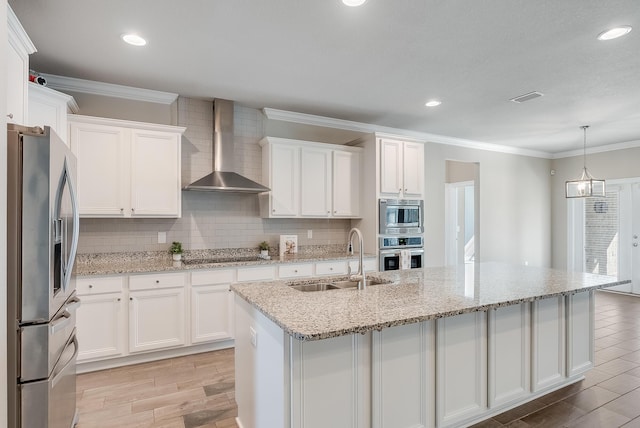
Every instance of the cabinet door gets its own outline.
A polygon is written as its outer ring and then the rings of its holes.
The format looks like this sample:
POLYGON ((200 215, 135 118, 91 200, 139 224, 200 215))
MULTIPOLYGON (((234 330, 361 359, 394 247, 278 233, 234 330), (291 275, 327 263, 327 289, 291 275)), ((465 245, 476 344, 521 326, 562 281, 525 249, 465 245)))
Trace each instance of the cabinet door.
POLYGON ((565 378, 565 333, 564 296, 536 300, 532 304, 532 387, 535 392, 557 384, 565 378))
POLYGON ((213 341, 233 338, 233 296, 228 285, 215 285, 193 286, 191 293, 191 340, 192 344, 213 341))
POLYGON ((301 163, 300 166, 300 180, 301 216, 328 217, 331 212, 331 150, 302 148, 300 154, 301 163))
POLYGON ((70 123, 70 137, 71 149, 77 158, 77 185, 80 215, 88 217, 122 217, 126 215, 125 209, 128 210, 129 186, 129 163, 126 149, 128 137, 127 131, 122 128, 94 124, 70 123))
POLYGON ((392 196, 399 197, 402 191, 402 173, 401 169, 402 153, 402 142, 398 141, 380 139, 380 193, 392 196))
POLYGON ((6 105, 7 122, 21 124, 25 124, 27 117, 27 89, 28 67, 28 56, 22 54, 14 47, 10 41, 7 45, 7 59, 6 63, 7 71, 7 94, 6 105))
POLYGON ((184 288, 168 288, 144 291, 130 291, 129 324, 129 352, 138 352, 185 345, 184 288))
POLYGON ((403 196, 406 198, 412 197, 421 198, 423 194, 424 168, 424 145, 420 143, 415 143, 405 142, 403 146, 402 164, 403 184, 403 196))
POLYGON ((297 216, 299 211, 298 207, 299 203, 299 148, 294 146, 274 144, 271 149, 271 210, 270 216, 281 216, 286 217, 297 216))
POLYGON ((123 297, 123 293, 106 293, 108 294, 86 295, 81 296, 81 304, 77 311, 77 331, 79 347, 78 361, 101 359, 109 357, 114 357, 124 355, 126 347, 127 326, 126 321, 126 303, 123 297))
POLYGON ((179 134, 141 130, 131 130, 131 215, 145 217, 180 217, 181 212, 180 153, 181 138, 179 134))
POLYGON ((361 175, 361 153, 334 151, 333 154, 333 210, 332 215, 335 217, 358 217, 360 214, 360 199, 362 194, 360 177, 361 175))

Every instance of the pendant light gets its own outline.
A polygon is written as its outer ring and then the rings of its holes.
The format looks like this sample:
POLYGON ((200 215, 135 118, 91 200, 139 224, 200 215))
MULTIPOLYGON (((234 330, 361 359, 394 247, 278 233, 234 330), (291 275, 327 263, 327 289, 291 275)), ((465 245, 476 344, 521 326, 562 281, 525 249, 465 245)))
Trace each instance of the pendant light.
POLYGON ((586 165, 586 134, 588 126, 580 126, 583 130, 584 136, 583 167, 582 173, 579 179, 576 180, 566 181, 566 198, 576 198, 599 197, 605 196, 605 180, 594 179, 588 171, 586 165))

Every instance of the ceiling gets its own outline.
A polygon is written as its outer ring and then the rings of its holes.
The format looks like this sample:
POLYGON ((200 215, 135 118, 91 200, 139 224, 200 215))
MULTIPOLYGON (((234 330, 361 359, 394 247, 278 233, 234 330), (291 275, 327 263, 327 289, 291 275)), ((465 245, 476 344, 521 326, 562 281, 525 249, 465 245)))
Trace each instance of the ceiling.
POLYGON ((8 0, 39 51, 31 56, 31 67, 39 72, 176 93, 203 99, 226 98, 254 108, 273 108, 551 153, 582 148, 581 124, 589 124, 588 147, 640 140, 640 11, 637 0, 370 0, 358 8, 344 6, 340 0, 134 0, 8 0), (601 31, 621 24, 635 27, 626 37, 604 42, 595 38, 601 31), (149 41, 143 48, 123 44, 119 35, 135 31, 149 41), (545 96, 518 105, 509 99, 535 90, 545 96), (427 99, 442 99, 441 107, 425 108, 427 99))

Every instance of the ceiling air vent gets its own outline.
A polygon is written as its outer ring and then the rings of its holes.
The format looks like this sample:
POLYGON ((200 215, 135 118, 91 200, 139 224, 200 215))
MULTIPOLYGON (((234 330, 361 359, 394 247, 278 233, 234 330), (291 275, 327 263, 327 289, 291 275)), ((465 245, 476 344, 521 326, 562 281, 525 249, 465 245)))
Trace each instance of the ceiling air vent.
POLYGON ((539 92, 535 91, 526 94, 515 97, 510 100, 511 101, 518 103, 522 103, 542 96, 545 95, 539 92))

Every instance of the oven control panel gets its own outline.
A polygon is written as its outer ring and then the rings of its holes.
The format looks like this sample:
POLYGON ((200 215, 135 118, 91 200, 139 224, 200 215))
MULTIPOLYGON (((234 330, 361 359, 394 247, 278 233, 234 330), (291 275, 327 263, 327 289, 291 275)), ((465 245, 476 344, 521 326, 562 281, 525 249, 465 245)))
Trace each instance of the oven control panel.
POLYGON ((379 248, 382 249, 409 248, 423 248, 423 236, 412 236, 410 237, 379 237, 379 248))

